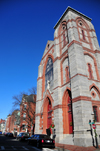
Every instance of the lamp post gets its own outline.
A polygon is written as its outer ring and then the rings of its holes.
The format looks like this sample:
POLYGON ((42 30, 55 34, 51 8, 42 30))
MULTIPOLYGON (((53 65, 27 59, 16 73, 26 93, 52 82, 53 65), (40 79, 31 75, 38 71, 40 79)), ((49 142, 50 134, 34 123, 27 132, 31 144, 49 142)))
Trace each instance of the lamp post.
POLYGON ((95 136, 96 148, 100 148, 98 146, 98 142, 97 137, 96 128, 94 116, 94 112, 91 113, 93 120, 94 124, 92 125, 94 130, 95 136))
POLYGON ((86 130, 89 131, 90 131, 92 138, 92 143, 94 147, 94 140, 93 136, 92 125, 91 120, 89 120, 90 130, 86 130))

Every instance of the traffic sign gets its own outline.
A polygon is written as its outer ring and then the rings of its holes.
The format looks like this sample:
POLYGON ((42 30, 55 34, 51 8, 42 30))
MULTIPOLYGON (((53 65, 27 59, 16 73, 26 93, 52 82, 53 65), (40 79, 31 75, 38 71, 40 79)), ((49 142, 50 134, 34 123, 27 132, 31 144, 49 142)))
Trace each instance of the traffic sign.
POLYGON ((94 124, 92 125, 93 129, 96 129, 96 125, 94 124))

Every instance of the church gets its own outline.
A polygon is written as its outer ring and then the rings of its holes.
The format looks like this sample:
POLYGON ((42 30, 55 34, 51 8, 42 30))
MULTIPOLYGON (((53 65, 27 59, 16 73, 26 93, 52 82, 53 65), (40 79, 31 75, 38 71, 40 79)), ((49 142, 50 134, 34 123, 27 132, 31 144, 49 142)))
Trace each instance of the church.
POLYGON ((50 127, 53 123, 54 125, 56 135, 55 142, 61 144, 69 144, 81 146, 92 146, 92 137, 90 131, 90 126, 89 122, 95 120, 96 127, 96 131, 98 136, 98 142, 100 145, 100 84, 100 50, 95 30, 90 18, 74 9, 70 7, 68 7, 57 22, 54 27, 54 40, 48 40, 38 69, 37 90, 36 110, 35 121, 35 133, 42 134, 46 134, 46 129, 50 127))

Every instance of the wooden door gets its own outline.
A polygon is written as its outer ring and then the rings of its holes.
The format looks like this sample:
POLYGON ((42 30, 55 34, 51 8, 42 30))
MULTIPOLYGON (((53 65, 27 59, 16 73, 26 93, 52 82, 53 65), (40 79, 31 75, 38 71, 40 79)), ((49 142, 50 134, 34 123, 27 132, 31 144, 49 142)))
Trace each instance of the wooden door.
POLYGON ((50 100, 48 104, 47 115, 48 113, 47 118, 47 128, 49 128, 52 123, 52 113, 51 115, 52 112, 51 107, 51 103, 50 100))

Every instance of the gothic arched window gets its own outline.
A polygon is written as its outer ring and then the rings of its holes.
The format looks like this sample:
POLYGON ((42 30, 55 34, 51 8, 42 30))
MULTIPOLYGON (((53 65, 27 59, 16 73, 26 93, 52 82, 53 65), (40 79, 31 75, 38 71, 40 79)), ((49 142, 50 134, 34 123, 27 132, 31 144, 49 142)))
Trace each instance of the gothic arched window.
POLYGON ((45 77, 45 90, 47 88, 48 82, 49 80, 50 84, 50 88, 53 84, 53 62, 51 58, 49 56, 48 61, 46 66, 45 77))

